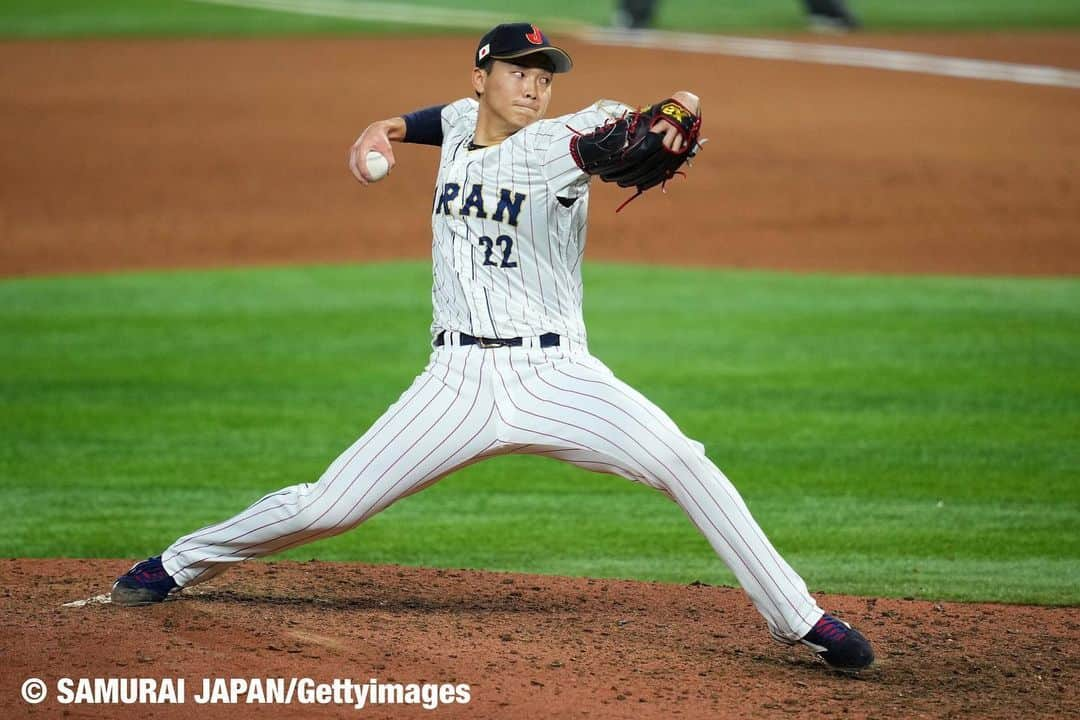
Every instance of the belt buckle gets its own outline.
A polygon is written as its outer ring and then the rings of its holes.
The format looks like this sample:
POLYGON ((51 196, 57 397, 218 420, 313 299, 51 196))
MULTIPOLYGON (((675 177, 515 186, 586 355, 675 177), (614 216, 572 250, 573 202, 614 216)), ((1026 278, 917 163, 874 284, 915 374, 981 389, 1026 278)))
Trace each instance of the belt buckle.
POLYGON ((480 348, 485 349, 490 349, 503 347, 507 346, 504 340, 498 339, 477 338, 477 343, 480 348))

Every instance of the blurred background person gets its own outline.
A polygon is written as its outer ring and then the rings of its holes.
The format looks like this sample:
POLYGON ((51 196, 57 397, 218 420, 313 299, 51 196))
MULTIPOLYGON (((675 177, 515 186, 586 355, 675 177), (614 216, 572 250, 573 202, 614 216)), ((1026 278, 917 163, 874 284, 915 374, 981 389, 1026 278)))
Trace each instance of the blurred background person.
MULTIPOLYGON (((802 0, 805 8, 810 29, 821 32, 848 32, 859 28, 859 22, 847 7, 844 0, 802 0)), ((617 0, 613 23, 616 28, 641 29, 652 27, 658 0, 617 0)))

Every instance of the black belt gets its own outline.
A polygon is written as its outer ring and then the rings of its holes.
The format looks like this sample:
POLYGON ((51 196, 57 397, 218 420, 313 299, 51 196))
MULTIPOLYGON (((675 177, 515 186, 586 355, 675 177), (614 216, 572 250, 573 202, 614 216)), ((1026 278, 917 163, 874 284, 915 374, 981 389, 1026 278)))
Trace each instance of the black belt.
MULTIPOLYGON (((463 333, 459 333, 458 346, 478 345, 482 348, 515 347, 519 347, 523 345, 522 337, 508 338, 480 338, 463 333)), ((544 348, 560 346, 560 335, 553 333, 546 333, 539 336, 540 347, 544 348)), ((440 347, 446 344, 445 331, 440 331, 433 342, 436 347, 440 347)))

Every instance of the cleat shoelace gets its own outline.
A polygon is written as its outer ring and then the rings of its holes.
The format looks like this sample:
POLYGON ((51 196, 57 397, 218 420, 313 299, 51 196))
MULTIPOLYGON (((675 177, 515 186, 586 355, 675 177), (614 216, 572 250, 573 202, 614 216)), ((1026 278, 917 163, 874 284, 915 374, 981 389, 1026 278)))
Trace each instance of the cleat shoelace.
POLYGON ((149 569, 146 569, 132 573, 132 574, 139 582, 149 584, 159 582, 165 580, 168 575, 163 570, 149 569))
POLYGON ((177 585, 161 564, 154 559, 139 563, 126 573, 124 577, 131 578, 142 587, 167 592, 177 585))
POLYGON ((813 631, 817 636, 826 641, 833 643, 837 643, 843 641, 849 632, 847 627, 840 621, 825 614, 814 627, 813 631))

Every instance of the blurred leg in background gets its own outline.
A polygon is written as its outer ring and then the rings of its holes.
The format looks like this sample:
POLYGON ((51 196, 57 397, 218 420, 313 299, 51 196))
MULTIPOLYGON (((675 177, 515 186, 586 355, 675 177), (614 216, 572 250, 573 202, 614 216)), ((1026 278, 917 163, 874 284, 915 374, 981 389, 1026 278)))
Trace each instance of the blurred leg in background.
POLYGON ((849 32, 859 28, 859 22, 846 6, 844 0, 802 0, 808 16, 809 26, 811 30, 822 32, 849 32))
POLYGON ((618 28, 642 29, 650 27, 653 21, 658 0, 618 0, 613 23, 618 28))

